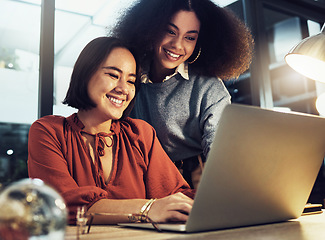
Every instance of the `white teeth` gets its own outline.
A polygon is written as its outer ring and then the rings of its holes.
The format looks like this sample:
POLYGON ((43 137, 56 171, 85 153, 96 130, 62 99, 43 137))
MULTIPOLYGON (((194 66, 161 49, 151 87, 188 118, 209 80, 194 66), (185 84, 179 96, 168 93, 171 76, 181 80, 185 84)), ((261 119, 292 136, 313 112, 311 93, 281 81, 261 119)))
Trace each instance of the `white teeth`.
POLYGON ((176 58, 180 57, 180 55, 175 54, 167 50, 166 49, 166 53, 171 56, 171 57, 176 58))
POLYGON ((109 100, 113 102, 118 104, 122 104, 123 101, 122 100, 118 100, 118 99, 112 97, 108 97, 109 100))

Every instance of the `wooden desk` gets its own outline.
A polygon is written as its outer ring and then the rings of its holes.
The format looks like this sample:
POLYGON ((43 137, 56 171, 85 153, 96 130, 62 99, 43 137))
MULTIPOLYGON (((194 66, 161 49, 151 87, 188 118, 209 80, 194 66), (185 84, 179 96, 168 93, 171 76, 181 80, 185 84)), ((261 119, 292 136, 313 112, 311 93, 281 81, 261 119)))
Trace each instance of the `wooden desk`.
MULTIPOLYGON (((298 219, 281 223, 269 224, 257 226, 215 231, 197 233, 185 234, 166 232, 161 233, 151 230, 143 230, 113 226, 92 226, 89 234, 80 235, 80 240, 87 239, 91 240, 114 239, 150 240, 167 239, 202 239, 207 240, 211 239, 226 240, 249 240, 253 239, 264 240, 277 240, 281 239, 300 240, 316 240, 325 239, 325 213, 306 216, 303 216, 298 219)), ((66 233, 66 240, 73 240, 77 239, 76 234, 76 226, 68 226, 66 233)))

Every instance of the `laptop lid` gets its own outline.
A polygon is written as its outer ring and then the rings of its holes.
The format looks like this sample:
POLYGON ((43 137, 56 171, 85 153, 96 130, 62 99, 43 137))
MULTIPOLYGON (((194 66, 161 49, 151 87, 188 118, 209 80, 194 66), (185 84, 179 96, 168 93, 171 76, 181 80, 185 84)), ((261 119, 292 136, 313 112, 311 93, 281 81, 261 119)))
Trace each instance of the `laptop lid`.
POLYGON ((317 176, 325 154, 325 118, 311 115, 296 113, 286 113, 249 106, 231 104, 224 109, 204 170, 195 199, 193 207, 186 225, 186 231, 191 232, 253 225, 283 221, 299 217, 302 213, 317 176))
MULTIPOLYGON (((325 155, 325 118, 299 113, 283 113, 251 106, 231 104, 224 109, 205 165, 203 174, 194 200, 194 204, 188 220, 185 224, 158 224, 162 230, 193 232, 231 228, 284 221, 299 217, 302 213, 309 196, 325 155)), ((151 224, 120 224, 126 226, 152 228, 151 224)))

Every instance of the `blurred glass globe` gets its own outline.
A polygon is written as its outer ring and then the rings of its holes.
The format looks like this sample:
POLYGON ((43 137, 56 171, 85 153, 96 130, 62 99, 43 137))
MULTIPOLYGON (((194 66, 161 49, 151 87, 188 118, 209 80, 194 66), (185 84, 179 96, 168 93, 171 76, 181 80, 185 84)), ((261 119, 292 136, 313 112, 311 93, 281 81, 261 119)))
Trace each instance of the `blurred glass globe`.
POLYGON ((59 193, 39 179, 24 179, 10 185, 0 193, 0 239, 7 240, 15 239, 16 240, 24 239, 35 240, 43 239, 50 240, 57 240, 64 239, 65 230, 67 223, 67 209, 63 199, 59 193))

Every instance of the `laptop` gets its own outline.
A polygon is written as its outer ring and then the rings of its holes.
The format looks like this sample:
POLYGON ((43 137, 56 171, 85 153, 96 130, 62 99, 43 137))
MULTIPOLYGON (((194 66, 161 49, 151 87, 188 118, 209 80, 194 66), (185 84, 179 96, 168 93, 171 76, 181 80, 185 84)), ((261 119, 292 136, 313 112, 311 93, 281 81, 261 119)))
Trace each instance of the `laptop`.
MULTIPOLYGON (((186 232, 199 232, 280 222, 300 217, 307 202, 325 155, 325 118, 299 113, 285 113, 247 105, 231 104, 224 109, 203 172, 194 201, 193 207, 187 222, 183 224, 159 224, 159 228, 163 230, 186 232)), ((119 225, 132 227, 153 228, 149 223, 125 223, 119 225)))

